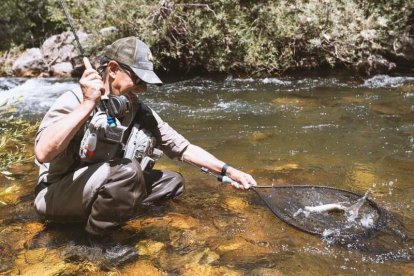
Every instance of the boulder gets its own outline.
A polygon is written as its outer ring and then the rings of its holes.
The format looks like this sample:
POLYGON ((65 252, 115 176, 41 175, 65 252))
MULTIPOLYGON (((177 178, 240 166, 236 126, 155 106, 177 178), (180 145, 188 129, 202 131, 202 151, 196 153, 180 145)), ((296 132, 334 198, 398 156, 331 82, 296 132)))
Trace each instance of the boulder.
MULTIPOLYGON (((74 58, 80 55, 79 49, 77 49, 75 38, 72 32, 67 31, 60 34, 49 37, 43 44, 41 48, 42 53, 45 60, 49 66, 50 66, 56 63, 66 62, 70 62, 74 58)), ((83 48, 87 48, 87 43, 88 35, 83 32, 77 32, 80 41, 83 48)))
POLYGON ((32 48, 27 50, 18 58, 16 60, 13 64, 12 68, 13 74, 17 77, 33 77, 41 75, 43 72, 47 71, 47 66, 43 57, 41 50, 38 48, 32 48))
POLYGON ((56 77, 70 77, 72 74, 74 68, 71 62, 60 62, 62 63, 58 63, 51 66, 49 70, 50 75, 56 77))

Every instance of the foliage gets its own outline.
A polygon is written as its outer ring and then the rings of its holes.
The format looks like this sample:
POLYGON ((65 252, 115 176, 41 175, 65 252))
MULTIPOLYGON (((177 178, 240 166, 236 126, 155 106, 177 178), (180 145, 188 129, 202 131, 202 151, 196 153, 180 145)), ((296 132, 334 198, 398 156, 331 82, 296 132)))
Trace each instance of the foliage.
POLYGON ((4 171, 11 165, 15 163, 29 160, 33 159, 32 142, 33 137, 39 125, 38 122, 34 124, 25 120, 21 119, 11 119, 13 118, 5 119, 1 118, 0 121, 0 171, 4 171), (30 147, 26 147, 27 144, 30 147))
POLYGON ((27 0, 23 1, 15 0, 2 0, 0 3, 0 8, 1 12, 0 23, 2 27, 0 30, 0 39, 2 43, 0 45, 0 51, 8 50, 10 47, 18 45, 23 45, 28 48, 33 47, 38 47, 48 36, 62 31, 62 25, 56 24, 50 20, 51 16, 49 12, 49 7, 55 2, 51 0, 27 0))
MULTIPOLYGON (((141 0, 107 0, 95 1, 65 0, 76 24, 96 37, 90 51, 94 52, 108 42, 99 38, 99 29, 110 26, 116 26, 120 31, 119 36, 135 35, 140 37, 151 46, 159 68, 192 70, 198 68, 210 71, 228 72, 233 71, 255 74, 271 74, 299 68, 314 68, 322 66, 344 66, 367 72, 386 71, 394 67, 393 61, 414 61, 413 42, 414 1, 396 0, 365 1, 347 0, 264 0, 260 1, 244 0, 207 0, 195 3, 184 0, 145 1, 141 0)), ((44 21, 50 23, 54 30, 67 26, 63 13, 59 5, 54 0, 42 0, 46 14, 44 21)))

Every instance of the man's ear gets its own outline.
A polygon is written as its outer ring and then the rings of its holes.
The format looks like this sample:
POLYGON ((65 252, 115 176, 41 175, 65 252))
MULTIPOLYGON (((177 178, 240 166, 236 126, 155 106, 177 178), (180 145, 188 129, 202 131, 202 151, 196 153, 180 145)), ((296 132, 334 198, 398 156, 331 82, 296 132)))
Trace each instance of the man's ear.
POLYGON ((120 66, 119 65, 116 61, 112 60, 108 62, 107 68, 107 72, 108 74, 111 78, 115 78, 116 74, 116 73, 119 69, 120 66))

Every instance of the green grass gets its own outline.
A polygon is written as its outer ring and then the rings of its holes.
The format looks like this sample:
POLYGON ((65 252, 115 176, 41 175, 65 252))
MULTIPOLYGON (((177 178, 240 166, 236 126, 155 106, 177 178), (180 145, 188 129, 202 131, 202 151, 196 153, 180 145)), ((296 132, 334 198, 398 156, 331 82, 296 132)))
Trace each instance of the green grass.
POLYGON ((39 125, 39 122, 33 123, 23 119, 17 119, 10 117, 7 119, 0 118, 0 172, 4 172, 12 165, 21 162, 32 160, 34 159, 33 149, 34 135, 39 125))

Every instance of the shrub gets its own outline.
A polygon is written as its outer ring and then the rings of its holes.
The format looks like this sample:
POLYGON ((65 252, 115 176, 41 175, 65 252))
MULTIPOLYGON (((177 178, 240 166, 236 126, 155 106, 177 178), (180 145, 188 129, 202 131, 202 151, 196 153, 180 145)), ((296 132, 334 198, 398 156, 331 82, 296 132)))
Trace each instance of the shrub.
MULTIPOLYGON (((76 25, 93 34, 97 39, 89 50, 92 54, 108 42, 99 38, 98 32, 102 27, 115 26, 120 30, 119 36, 137 35, 150 45, 157 59, 156 67, 170 70, 180 69, 187 71, 199 68, 209 71, 222 72, 245 72, 251 74, 271 74, 283 72, 287 70, 325 66, 354 68, 368 73, 393 69, 393 62, 410 61, 414 59, 412 38, 413 32, 414 6, 412 1, 394 0, 367 1, 345 0, 280 0, 276 1, 208 0, 197 3, 181 0, 144 1, 140 0, 110 0, 92 1, 68 0, 66 1, 76 25)), ((56 2, 43 0, 47 17, 44 21, 50 23, 54 31, 67 25, 62 10, 56 2)))

